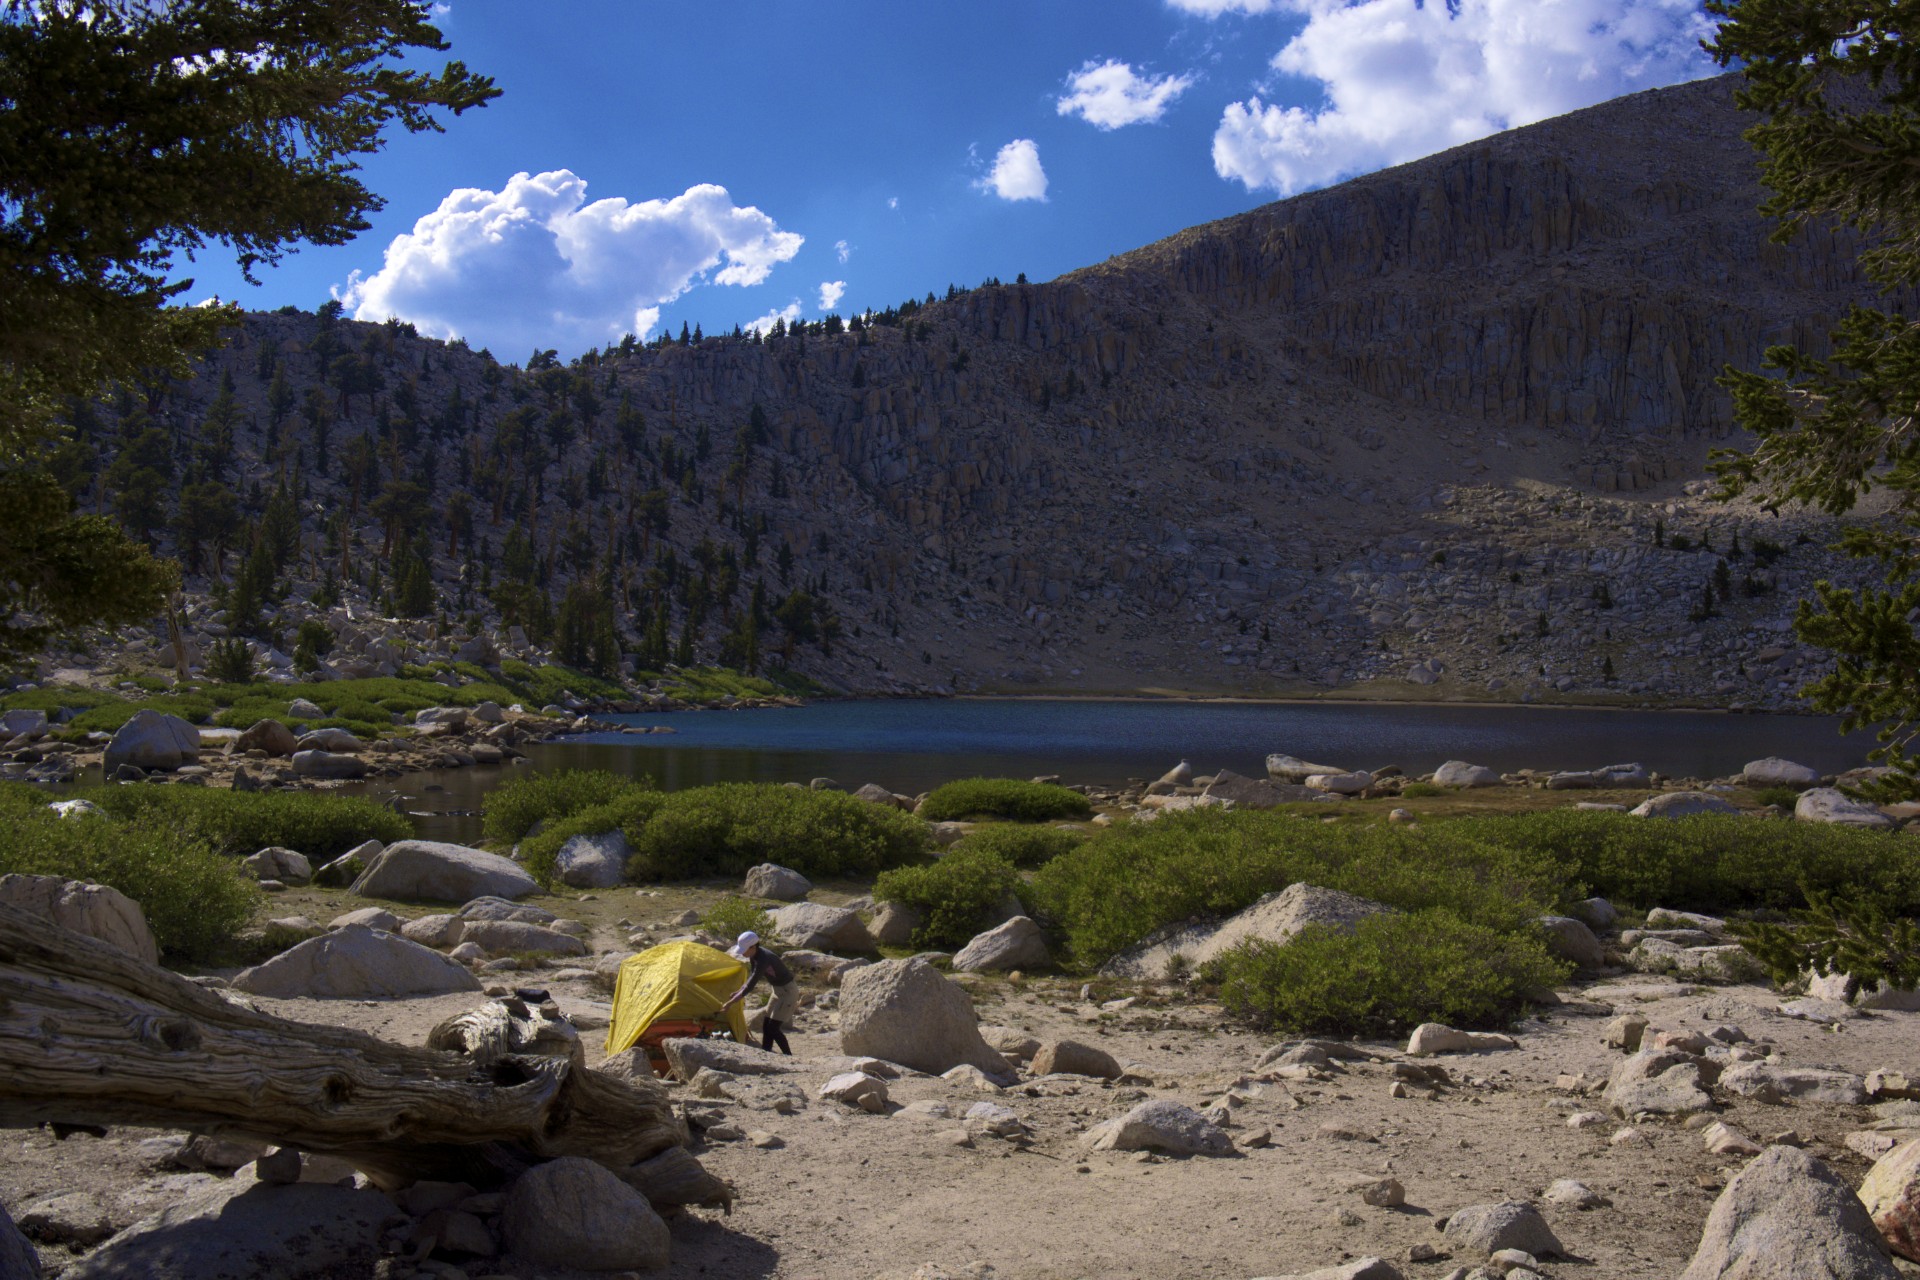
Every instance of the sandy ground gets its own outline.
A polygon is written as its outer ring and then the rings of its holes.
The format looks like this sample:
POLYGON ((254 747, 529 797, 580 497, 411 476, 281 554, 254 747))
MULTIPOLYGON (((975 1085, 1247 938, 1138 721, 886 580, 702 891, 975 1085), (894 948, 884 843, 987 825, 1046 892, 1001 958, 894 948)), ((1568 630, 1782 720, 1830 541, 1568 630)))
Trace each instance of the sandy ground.
MULTIPOLYGON (((1272 1039, 1226 1023, 1218 1009, 1171 988, 1102 983, 1096 999, 1138 995, 1135 1006, 1111 1013, 1084 999, 1073 979, 966 979, 983 1022, 1087 1041, 1145 1069, 1151 1085, 1045 1082, 991 1095, 1031 1127, 1030 1146, 978 1134, 967 1147, 950 1140, 957 1123, 859 1112, 816 1098, 825 1071, 746 1080, 734 1102, 675 1095, 700 1116, 778 1135, 774 1149, 738 1141, 698 1143, 695 1154, 738 1191, 732 1216, 697 1210, 674 1219, 674 1276, 903 1277, 926 1265, 956 1274, 983 1262, 1003 1277, 1253 1277, 1302 1271, 1373 1253, 1395 1260, 1412 1276, 1439 1277, 1463 1261, 1407 1263, 1410 1246, 1445 1247, 1436 1225, 1465 1205, 1538 1196, 1557 1178, 1577 1178, 1609 1198, 1609 1206, 1585 1212, 1546 1206, 1546 1217, 1575 1258, 1552 1263, 1551 1275, 1668 1280, 1683 1268, 1718 1189, 1741 1163, 1706 1153, 1699 1134, 1676 1123, 1643 1124, 1644 1147, 1610 1144, 1621 1124, 1571 1130, 1564 1117, 1600 1104, 1556 1084, 1561 1075, 1585 1075, 1597 1089, 1621 1054, 1602 1045, 1602 1026, 1615 1011, 1642 1011, 1661 1030, 1736 1024, 1794 1065, 1902 1069, 1920 1077, 1920 1014, 1884 1013, 1827 1028, 1782 1016, 1779 995, 1754 986, 1698 986, 1621 974, 1565 991, 1569 1004, 1517 1029, 1518 1049, 1442 1059, 1457 1083, 1434 1099, 1389 1096, 1403 1042, 1367 1044, 1376 1055, 1327 1080, 1251 1082, 1231 1132, 1271 1129, 1272 1146, 1223 1159, 1089 1153, 1076 1139, 1090 1125, 1153 1096, 1202 1107, 1251 1074, 1272 1039), (1385 1174, 1406 1186, 1404 1207, 1369 1208, 1350 1187, 1360 1176, 1385 1174), (770 1108, 776 1095, 799 1094, 802 1109, 786 1116, 770 1108)), ((0 1200, 15 1209, 51 1195, 87 1188, 113 1205, 117 1225, 134 1220, 203 1175, 154 1175, 135 1150, 152 1131, 116 1130, 103 1139, 15 1132, 0 1150, 0 1200)), ((1759 1142, 1790 1130, 1855 1184, 1870 1165, 1842 1141, 1877 1118, 1874 1108, 1730 1101, 1719 1117, 1759 1142)), ((421 1043, 434 1023, 475 1003, 470 995, 399 1001, 259 1001, 282 1016, 354 1026, 403 1043, 421 1043)), ((648 922, 709 890, 686 888, 656 900, 618 889, 568 913, 648 922)), ((528 973, 516 980, 548 986, 564 1010, 591 1025, 607 1000, 589 981, 528 973)), ((892 1101, 944 1100, 958 1114, 989 1095, 940 1078, 895 1081, 892 1101)), ((802 1061, 839 1052, 830 1009, 806 1008, 792 1040, 802 1061)), ((602 1059, 599 1033, 587 1032, 590 1063, 602 1059)))

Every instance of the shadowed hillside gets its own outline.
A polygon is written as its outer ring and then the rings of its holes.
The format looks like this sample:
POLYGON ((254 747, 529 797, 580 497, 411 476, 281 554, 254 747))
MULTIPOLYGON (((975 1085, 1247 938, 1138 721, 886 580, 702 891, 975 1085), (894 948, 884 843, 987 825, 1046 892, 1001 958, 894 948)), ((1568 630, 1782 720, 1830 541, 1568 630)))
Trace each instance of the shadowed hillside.
POLYGON ((1780 705, 1809 669, 1785 629, 1792 602, 1815 577, 1844 574, 1821 527, 1699 501, 1706 450, 1727 443, 1729 403, 1711 381, 1723 363, 1752 364, 1769 342, 1814 343, 1848 302, 1866 296, 1847 242, 1815 235, 1770 245, 1741 116, 1720 79, 1620 100, 1192 230, 1045 284, 988 285, 852 321, 806 324, 787 334, 620 346, 565 364, 538 354, 521 368, 387 326, 296 314, 254 315, 192 383, 131 389, 78 415, 81 439, 60 461, 83 505, 114 509, 188 564, 201 639, 223 629, 222 603, 251 557, 263 637, 288 652, 299 621, 321 615, 342 640, 329 661, 357 671, 414 657, 519 648, 520 636, 608 670, 692 660, 789 665, 849 690, 1123 691, 1158 687, 1257 694, 1357 688, 1391 697, 1627 696, 1780 705))

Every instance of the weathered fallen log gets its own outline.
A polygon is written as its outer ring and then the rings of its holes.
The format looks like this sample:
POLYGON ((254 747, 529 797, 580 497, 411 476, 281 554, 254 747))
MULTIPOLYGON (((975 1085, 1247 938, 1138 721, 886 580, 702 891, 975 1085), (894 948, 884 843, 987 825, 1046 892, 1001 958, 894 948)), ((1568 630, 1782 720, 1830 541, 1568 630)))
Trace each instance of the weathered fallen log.
POLYGON ((568 1154, 593 1159, 624 1175, 636 1164, 687 1142, 688 1132, 659 1085, 583 1069, 575 1058, 501 1053, 485 1064, 454 1053, 396 1045, 359 1031, 287 1020, 253 1009, 116 949, 0 904, 0 1126, 128 1124, 180 1128, 341 1156, 388 1190, 425 1177, 496 1186, 531 1164, 568 1154))

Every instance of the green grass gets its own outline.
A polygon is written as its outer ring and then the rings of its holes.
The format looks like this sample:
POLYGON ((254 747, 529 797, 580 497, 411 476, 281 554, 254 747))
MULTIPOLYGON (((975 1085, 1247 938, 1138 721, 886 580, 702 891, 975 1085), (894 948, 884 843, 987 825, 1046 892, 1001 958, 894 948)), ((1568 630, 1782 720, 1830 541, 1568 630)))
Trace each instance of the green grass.
POLYGON ((516 659, 501 663, 500 681, 514 692, 511 701, 523 702, 530 710, 558 702, 568 692, 583 698, 602 698, 617 699, 627 696, 624 687, 618 683, 556 664, 545 665, 537 668, 516 659))
POLYGON ((880 873, 875 883, 874 898, 908 906, 920 913, 924 921, 911 938, 914 947, 958 949, 988 925, 989 912, 1020 886, 1020 877, 1012 862, 985 847, 963 848, 964 842, 930 865, 902 867, 880 873))
POLYGON ((172 830, 221 854, 246 855, 268 846, 281 846, 301 852, 317 865, 371 838, 388 843, 415 835, 409 819, 367 799, 317 792, 238 792, 200 787, 108 786, 81 790, 74 794, 92 801, 116 818, 172 830))
POLYGON ((114 732, 141 708, 180 716, 193 723, 245 729, 265 717, 293 723, 290 704, 296 698, 310 699, 327 714, 307 727, 343 727, 359 736, 373 737, 394 732, 396 715, 403 719, 432 706, 473 706, 484 701, 539 706, 556 699, 563 688, 588 697, 622 697, 620 685, 558 666, 533 667, 512 661, 498 677, 472 664, 437 664, 437 668, 409 666, 402 676, 281 684, 259 681, 236 684, 209 683, 180 693, 169 692, 153 680, 138 694, 57 685, 0 696, 0 710, 81 708, 83 712, 61 731, 74 737, 92 731, 114 732), (438 668, 457 670, 475 682, 454 689, 431 678, 438 668))
POLYGON ((108 885, 137 901, 163 954, 180 960, 208 960, 224 952, 251 914, 259 892, 235 861, 216 852, 206 841, 166 821, 143 817, 129 821, 103 816, 62 819, 46 808, 44 798, 17 784, 2 784, 7 835, 0 843, 0 873, 50 875, 108 885))
POLYGON ((1009 779, 972 778, 944 784, 930 793, 918 811, 926 821, 997 819, 1026 822, 1043 822, 1058 819, 1083 819, 1091 815, 1091 806, 1084 795, 1060 786, 1009 779))
POLYGON ((797 672, 779 669, 762 676, 749 675, 734 669, 718 667, 693 667, 664 672, 641 671, 637 677, 643 681, 659 683, 663 692, 680 700, 694 702, 712 702, 729 695, 739 698, 761 698, 782 696, 813 697, 825 695, 829 692, 824 686, 797 672))

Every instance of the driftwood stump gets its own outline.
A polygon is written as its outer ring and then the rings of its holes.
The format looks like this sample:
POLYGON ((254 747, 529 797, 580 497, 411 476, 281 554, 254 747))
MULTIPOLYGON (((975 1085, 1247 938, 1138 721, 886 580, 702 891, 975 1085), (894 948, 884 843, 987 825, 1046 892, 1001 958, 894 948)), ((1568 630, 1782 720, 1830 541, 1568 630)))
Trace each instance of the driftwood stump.
MULTIPOLYGON (((168 1127, 272 1143, 345 1158, 387 1190, 427 1177, 494 1187, 532 1164, 569 1154, 596 1160, 620 1174, 686 1144, 688 1131, 659 1084, 621 1079, 581 1067, 578 1057, 501 1052, 513 1017, 503 1017, 481 1061, 452 1052, 395 1045, 359 1031, 292 1021, 260 1012, 102 943, 0 904, 0 1126, 123 1124, 168 1127)), ((726 1188, 710 1175, 706 1201, 719 1204, 726 1188)), ((697 1180, 675 1156, 681 1194, 697 1180)))

